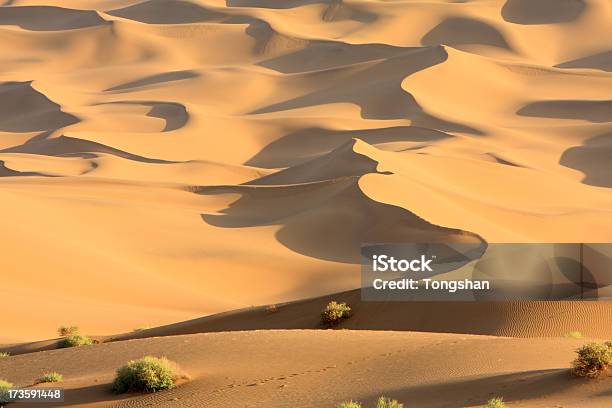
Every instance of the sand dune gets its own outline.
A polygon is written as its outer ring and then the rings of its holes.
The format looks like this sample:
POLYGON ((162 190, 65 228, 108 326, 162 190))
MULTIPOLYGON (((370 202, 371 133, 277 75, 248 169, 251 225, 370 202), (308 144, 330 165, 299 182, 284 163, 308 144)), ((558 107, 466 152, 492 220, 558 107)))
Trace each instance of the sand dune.
POLYGON ((581 68, 596 69, 608 72, 612 71, 612 52, 610 51, 588 56, 565 62, 556 66, 560 68, 581 68))
MULTIPOLYGON (((607 242, 612 235, 609 151, 611 81, 609 67, 612 6, 607 0, 453 2, 364 1, 168 0, 14 0, 0 6, 0 46, 10 51, 0 56, 0 172, 5 281, 0 294, 7 302, 10 332, 0 332, 0 342, 50 338, 59 324, 77 324, 90 333, 106 335, 145 325, 157 326, 248 306, 285 302, 352 290, 359 286, 357 254, 362 241, 483 240, 490 242, 607 242)), ((486 329, 487 334, 524 335, 530 332, 519 307, 499 312, 513 329, 486 329)), ((407 323, 406 329, 471 332, 451 324, 447 329, 407 323)), ((558 306, 543 304, 541 313, 556 315, 558 306)), ((566 325, 541 332, 558 335, 566 325)), ((605 313, 605 306, 597 305, 594 314, 605 313)))
MULTIPOLYGON (((609 304, 593 302, 586 303, 566 302, 464 302, 438 303, 414 302, 407 305, 400 302, 361 302, 359 290, 277 305, 272 314, 267 307, 251 308, 228 312, 131 333, 113 336, 108 340, 120 340, 208 332, 273 329, 320 329, 319 313, 330 300, 345 301, 354 309, 354 316, 340 325, 341 329, 360 330, 395 330, 446 333, 458 333, 517 337, 563 337, 569 332, 578 331, 594 338, 609 338, 612 334, 610 327, 612 317, 609 312, 609 304)), ((28 347, 18 346, 12 352, 28 352, 28 347)))
MULTIPOLYGON (((44 371, 62 372, 69 406, 293 407, 336 407, 341 400, 357 399, 371 406, 381 393, 403 401, 407 407, 477 407, 500 394, 511 407, 562 407, 598 408, 612 406, 610 375, 592 383, 572 378, 567 370, 577 347, 587 341, 612 338, 611 302, 364 302, 360 296, 360 245, 367 242, 612 242, 612 129, 611 74, 612 3, 608 0, 427 0, 0 0, 0 127, 0 227, 3 233, 0 350, 12 353, 0 360, 0 377, 29 388, 44 371), (112 395, 109 385, 118 366, 143 355, 166 356, 179 363, 192 378, 171 391, 145 395, 112 395), (335 330, 322 330, 318 314, 331 299, 349 303, 354 314, 335 330), (92 346, 57 350, 56 328, 72 324, 101 342, 92 346), (585 339, 563 338, 570 332, 581 332, 585 339)), ((610 285, 610 279, 583 271, 596 287, 610 285)), ((594 263, 602 254, 590 252, 594 263)))
POLYGON ((44 358, 44 369, 64 372, 63 386, 67 389, 66 406, 94 407, 186 406, 224 407, 247 404, 256 407, 335 407, 343 400, 359 400, 371 406, 381 393, 419 407, 481 407, 492 395, 502 395, 509 406, 539 408, 554 406, 598 408, 610 405, 610 377, 593 382, 584 382, 571 377, 567 368, 576 347, 587 340, 565 339, 520 339, 454 334, 410 333, 341 330, 323 331, 302 330, 280 331, 261 331, 200 334, 125 341, 17 356, 0 360, 0 371, 11 371, 14 383, 21 385, 31 384, 41 373, 40 358, 44 358), (128 395, 116 396, 109 391, 115 369, 130 359, 138 358, 145 354, 164 355, 177 362, 192 377, 189 382, 169 391, 140 396, 128 395))

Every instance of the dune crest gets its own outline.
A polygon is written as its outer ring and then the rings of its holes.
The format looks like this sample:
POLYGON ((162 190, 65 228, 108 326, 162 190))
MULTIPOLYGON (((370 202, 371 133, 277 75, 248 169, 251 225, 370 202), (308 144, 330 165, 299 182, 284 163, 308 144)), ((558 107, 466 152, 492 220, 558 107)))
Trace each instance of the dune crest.
MULTIPOLYGON (((0 332, 0 342, 47 339, 61 323, 71 322, 96 335, 123 332, 143 325, 157 326, 255 305, 288 302, 355 290, 360 284, 357 261, 360 244, 366 241, 609 242, 612 237, 612 195, 609 159, 612 128, 610 58, 612 7, 609 0, 375 1, 345 0, 17 0, 0 2, 0 47, 8 51, 0 55, 0 181, 5 281, 0 288, 10 331, 0 332)), ((518 328, 527 308, 501 310, 489 334, 529 334, 518 328)), ((537 314, 560 313, 557 306, 542 304, 537 314)), ((556 333, 563 328, 555 319, 543 333, 556 333)), ((444 330, 410 322, 407 328, 444 330)))

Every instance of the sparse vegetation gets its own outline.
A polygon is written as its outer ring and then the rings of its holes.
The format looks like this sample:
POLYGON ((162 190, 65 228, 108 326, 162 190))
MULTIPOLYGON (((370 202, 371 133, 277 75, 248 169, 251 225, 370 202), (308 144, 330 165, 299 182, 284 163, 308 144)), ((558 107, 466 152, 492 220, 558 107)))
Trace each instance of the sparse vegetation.
POLYGON ((271 304, 266 307, 266 312, 270 314, 275 313, 278 311, 278 308, 276 304, 271 304))
MULTIPOLYGON (((376 408, 402 408, 405 406, 396 400, 391 399, 383 396, 381 396, 377 399, 376 408)), ((346 401, 339 404, 337 408, 362 408, 362 404, 351 400, 352 401, 346 401)))
POLYGON ((362 406, 360 403, 352 401, 345 401, 347 402, 343 402, 338 405, 338 408, 362 408, 362 406))
POLYGON ((59 347, 62 348, 76 347, 81 346, 90 345, 95 344, 93 340, 86 336, 78 334, 74 334, 64 337, 59 343, 59 347))
POLYGON ((181 378, 176 365, 164 357, 159 358, 147 356, 137 360, 132 360, 117 370, 117 374, 113 384, 113 389, 116 393, 135 392, 154 392, 172 388, 176 380, 181 378))
POLYGON ((39 378, 39 383, 44 383, 59 382, 63 380, 63 375, 59 373, 55 372, 51 372, 43 375, 39 378))
POLYGON ((572 363, 572 370, 575 375, 580 377, 595 378, 605 372, 612 364, 612 341, 609 341, 602 344, 596 343, 589 343, 579 348, 576 352, 578 356, 572 363))
POLYGON ((381 396, 377 401, 376 408, 403 408, 403 404, 400 403, 396 400, 395 400, 381 396))
POLYGON ((0 380, 0 404, 7 403, 9 402, 9 389, 13 388, 13 384, 5 380, 0 380))
POLYGON ((486 408, 506 408, 506 404, 503 402, 503 398, 501 397, 497 397, 490 399, 487 403, 486 408))
POLYGON ((60 326, 57 331, 59 336, 61 337, 65 337, 78 334, 80 329, 76 326, 60 326))
POLYGON ((566 333, 565 337, 568 338, 573 338, 578 339, 583 338, 583 336, 581 332, 577 331, 571 331, 567 333, 566 333))
POLYGON ((0 352, 0 358, 5 358, 10 356, 10 353, 6 352, 0 352))
POLYGON ((345 319, 350 317, 351 313, 351 308, 345 303, 341 303, 334 301, 330 301, 321 314, 321 321, 324 325, 328 326, 332 326, 336 325, 345 319))

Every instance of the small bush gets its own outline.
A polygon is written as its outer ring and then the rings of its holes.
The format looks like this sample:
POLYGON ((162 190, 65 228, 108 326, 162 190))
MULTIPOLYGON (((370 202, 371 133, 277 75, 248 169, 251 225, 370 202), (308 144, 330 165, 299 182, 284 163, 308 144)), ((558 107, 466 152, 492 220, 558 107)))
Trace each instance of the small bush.
POLYGON ((571 331, 567 333, 566 333, 565 337, 568 338, 573 338, 578 339, 583 338, 583 336, 581 332, 577 331, 571 331))
POLYGON ((13 388, 13 384, 5 380, 0 380, 0 404, 8 403, 9 401, 9 389, 13 388))
POLYGON ((486 407, 489 408, 506 408, 506 404, 503 402, 503 398, 501 397, 497 397, 490 399, 487 403, 486 407))
POLYGON ((154 392, 172 388, 176 380, 181 377, 178 375, 176 365, 164 357, 160 358, 147 356, 138 360, 132 360, 117 370, 117 374, 113 384, 113 389, 116 393, 135 392, 154 392))
POLYGON ((65 337, 78 334, 80 329, 76 326, 60 326, 57 331, 60 337, 65 337))
POLYGON ((275 304, 271 304, 266 307, 266 312, 270 314, 272 314, 278 312, 279 307, 275 304))
POLYGON ((39 378, 39 383, 46 383, 59 382, 63 380, 63 375, 59 373, 55 372, 50 372, 52 373, 47 373, 43 375, 39 378))
POLYGON ((10 356, 10 353, 6 352, 0 352, 0 358, 5 358, 10 356))
POLYGON ((362 406, 360 403, 352 401, 345 401, 347 402, 343 402, 337 406, 339 407, 337 408, 362 408, 362 406))
POLYGON ((396 400, 392 400, 392 399, 381 396, 377 401, 376 408, 403 408, 403 404, 400 403, 396 400))
POLYGON ((324 325, 329 326, 333 326, 337 324, 344 319, 350 317, 351 312, 351 308, 345 303, 339 303, 335 301, 331 301, 321 313, 321 320, 324 325))
POLYGON ((86 336, 78 334, 74 334, 64 337, 59 343, 59 347, 62 348, 76 347, 81 346, 90 345, 95 344, 93 340, 86 336))
POLYGON ((612 364, 612 342, 607 342, 602 344, 594 343, 587 344, 579 348, 576 352, 579 356, 572 362, 572 370, 575 375, 581 377, 595 378, 605 372, 612 364))

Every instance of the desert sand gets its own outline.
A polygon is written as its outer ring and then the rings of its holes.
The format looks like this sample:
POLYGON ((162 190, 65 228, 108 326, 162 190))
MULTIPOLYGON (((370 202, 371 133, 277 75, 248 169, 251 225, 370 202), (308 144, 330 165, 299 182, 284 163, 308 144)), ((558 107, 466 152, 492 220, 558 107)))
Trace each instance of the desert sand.
POLYGON ((74 321, 90 333, 110 334, 142 326, 154 326, 248 306, 291 301, 352 289, 359 285, 355 264, 360 243, 479 239, 491 242, 609 242, 612 235, 610 56, 612 4, 607 0, 539 1, 536 7, 527 1, 289 1, 46 1, 8 1, 0 10, 0 174, 3 248, 1 293, 10 330, 0 332, 3 343, 49 338, 58 325, 74 321))
POLYGON ((0 227, 3 231, 0 348, 19 355, 0 361, 0 378, 9 371, 14 383, 27 386, 44 368, 64 371, 73 406, 148 405, 202 406, 331 407, 340 400, 352 398, 370 402, 381 393, 404 399, 408 406, 431 407, 479 406, 492 393, 502 393, 515 407, 612 407, 609 379, 587 385, 566 376, 573 349, 587 340, 562 339, 568 331, 579 331, 589 338, 612 338, 611 302, 534 302, 436 304, 362 303, 359 298, 359 248, 363 242, 612 242, 612 3, 608 0, 189 0, 0 0, 0 227), (167 394, 116 400, 106 391, 114 370, 128 359, 154 353, 177 360, 194 379, 167 394), (348 301, 356 312, 340 332, 318 331, 318 313, 329 299, 348 301), (76 350, 55 350, 55 329, 62 324, 75 324, 106 343, 76 350), (268 304, 281 304, 277 313, 265 312, 268 304), (130 333, 143 325, 154 329, 130 333), (348 379, 335 389, 337 378, 348 379))
POLYGON ((612 377, 591 382, 573 378, 567 370, 567 361, 572 359, 574 349, 585 340, 565 339, 527 339, 451 334, 334 330, 297 330, 285 331, 268 330, 261 331, 209 333, 114 342, 91 346, 26 354, 0 360, 0 370, 9 370, 15 382, 24 385, 33 383, 43 371, 60 370, 65 378, 61 385, 66 388, 66 403, 60 406, 99 407, 201 407, 222 408, 239 406, 266 407, 334 408, 339 402, 350 399, 362 401, 370 406, 381 393, 403 401, 406 407, 433 408, 482 407, 491 396, 503 395, 509 407, 532 408, 569 407, 600 408, 610 406, 612 377), (164 355, 177 362, 191 377, 190 381, 171 390, 147 395, 114 395, 108 391, 115 369, 129 359, 141 357, 146 354, 164 355))

